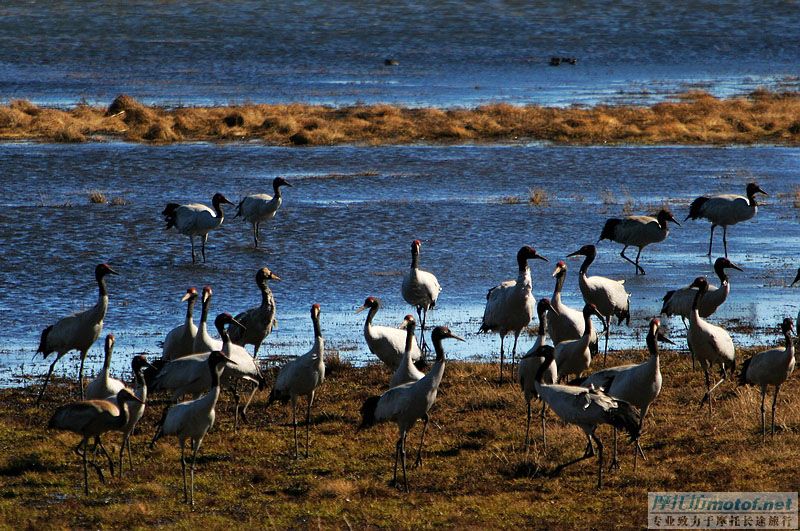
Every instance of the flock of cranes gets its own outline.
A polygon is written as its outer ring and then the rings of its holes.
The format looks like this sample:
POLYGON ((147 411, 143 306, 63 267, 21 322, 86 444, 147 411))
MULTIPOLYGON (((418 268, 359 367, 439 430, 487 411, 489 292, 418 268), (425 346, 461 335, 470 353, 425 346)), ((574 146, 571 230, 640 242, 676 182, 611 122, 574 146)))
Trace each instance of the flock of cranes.
MULTIPOLYGON (((181 301, 188 303, 183 324, 165 333, 161 359, 149 361, 139 354, 132 359, 134 390, 109 374, 115 336, 106 336, 104 368, 84 390, 83 367, 88 350, 101 335, 108 302, 107 276, 116 272, 105 263, 94 268, 99 291, 98 301, 91 309, 62 319, 43 331, 38 351, 46 358, 56 352, 36 401, 40 403, 57 361, 72 349, 80 353, 80 401, 60 406, 52 416, 48 427, 73 431, 83 437, 75 450, 83 461, 84 489, 88 495, 88 453, 106 455, 113 476, 114 464, 100 438, 110 431, 123 433, 118 462, 121 474, 125 448, 132 468, 130 437, 151 396, 163 392, 174 404, 163 411, 151 447, 163 436, 175 435, 180 443, 185 502, 194 504, 194 472, 197 453, 215 420, 215 407, 223 387, 236 397, 235 430, 257 391, 269 386, 256 355, 276 323, 276 303, 268 282, 281 279, 266 266, 255 273, 262 304, 235 315, 220 312, 213 321, 219 340, 210 335, 207 326, 213 292, 210 286, 187 289, 181 301), (194 324, 194 308, 199 297, 203 308, 199 326, 194 324), (240 387, 251 389, 245 404, 240 408, 240 387), (188 484, 185 446, 188 440, 191 453, 188 484), (244 346, 253 345, 252 355, 244 346)), ((552 274, 556 284, 551 298, 535 302, 529 260, 549 261, 530 246, 521 246, 516 256, 518 275, 488 290, 480 332, 500 335, 500 383, 504 379, 505 337, 513 333, 510 374, 518 381, 527 404, 526 448, 530 442, 531 401, 541 400, 542 441, 546 449, 546 410, 551 409, 564 422, 581 428, 588 439, 583 458, 598 455, 598 486, 602 486, 604 446, 596 431, 604 423, 614 427, 613 467, 617 467, 617 429, 625 430, 634 445, 634 465, 644 453, 638 441, 648 412, 662 388, 658 341, 668 342, 656 317, 649 322, 646 344, 650 355, 643 363, 606 368, 589 373, 600 347, 592 316, 603 326, 605 367, 612 318, 630 326, 630 296, 622 281, 588 273, 598 251, 591 243, 566 256, 583 256, 577 282, 585 303, 581 309, 570 308, 560 299, 567 277, 567 263, 558 261, 552 274), (534 345, 515 363, 519 336, 537 315, 538 333, 534 345)), ((395 445, 394 483, 408 490, 405 438, 419 419, 424 422, 415 464, 420 467, 426 430, 445 370, 444 339, 464 340, 444 326, 436 326, 430 334, 436 361, 423 373, 428 345, 424 335, 429 310, 435 307, 442 289, 435 275, 419 268, 422 241, 411 242, 411 264, 402 281, 401 292, 405 301, 417 312, 417 319, 408 314, 399 328, 373 324, 382 302, 369 295, 356 313, 367 311, 363 333, 368 348, 391 372, 387 391, 363 401, 360 430, 388 420, 398 424, 399 435, 395 445), (402 485, 398 480, 398 463, 403 471, 402 485)), ((713 267, 722 285, 712 286, 701 276, 686 287, 666 292, 661 314, 681 316, 685 324, 689 349, 705 373, 705 393, 701 402, 712 412, 712 392, 735 368, 735 347, 727 331, 705 320, 727 299, 731 288, 725 269, 741 269, 727 259, 727 226, 752 218, 758 210, 754 194, 766 192, 752 182, 743 196, 700 197, 692 203, 688 219, 707 218, 714 227, 722 225, 726 257, 718 259, 713 267), (722 378, 712 385, 712 370, 719 368, 722 378)), ((306 437, 304 455, 309 456, 311 411, 317 391, 325 380, 325 348, 319 303, 311 306, 314 343, 310 351, 282 365, 271 388, 267 404, 291 402, 295 459, 301 454, 296 425, 299 398, 306 398, 306 437)), ((758 354, 743 364, 740 382, 761 386, 761 430, 766 435, 764 403, 768 385, 774 386, 772 409, 773 434, 777 393, 794 368, 793 321, 788 317, 782 323, 785 345, 758 354)), ((665 208, 656 215, 607 220, 600 237, 624 244, 621 256, 636 266, 636 275, 645 273, 639 261, 643 247, 665 240, 669 233, 667 222, 678 223, 665 208), (639 248, 635 261, 624 255, 630 245, 639 248)), ((221 194, 215 194, 212 208, 197 204, 168 204, 163 213, 170 227, 191 238, 194 262, 194 236, 201 236, 203 260, 208 233, 223 224, 222 204, 234 204, 221 194)), ((281 186, 292 186, 281 177, 273 181, 274 195, 251 195, 239 202, 237 215, 252 223, 254 243, 258 247, 260 223, 272 218, 282 203, 281 186)), ((102 481, 102 469, 90 460, 102 481)))

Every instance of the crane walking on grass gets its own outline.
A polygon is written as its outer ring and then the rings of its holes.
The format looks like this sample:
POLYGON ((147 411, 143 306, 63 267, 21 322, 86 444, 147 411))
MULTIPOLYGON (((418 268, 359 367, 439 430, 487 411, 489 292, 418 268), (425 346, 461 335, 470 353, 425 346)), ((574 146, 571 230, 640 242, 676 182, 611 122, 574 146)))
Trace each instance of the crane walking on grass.
POLYGON ((260 227, 261 223, 272 219, 275 215, 282 204, 282 196, 281 187, 284 186, 292 187, 292 185, 282 177, 276 177, 272 184, 274 193, 273 197, 267 194, 257 194, 249 195, 242 199, 237 207, 237 212, 234 217, 235 218, 240 216, 252 224, 254 243, 254 248, 258 248, 260 241, 260 227))
POLYGON ((206 361, 206 370, 210 371, 211 386, 209 392, 194 400, 179 403, 166 410, 161 420, 159 430, 151 443, 151 447, 163 435, 174 435, 178 437, 181 450, 181 463, 183 479, 184 502, 194 506, 194 473, 197 454, 208 431, 213 426, 215 419, 215 407, 220 394, 220 377, 227 363, 233 365, 232 361, 219 351, 215 351, 210 353, 206 361), (192 461, 190 469, 191 485, 187 493, 185 446, 187 438, 190 443, 192 454, 192 461))
MULTIPOLYGON (((89 440, 93 438, 94 442, 91 451, 95 451, 99 447, 108 460, 112 478, 114 474, 114 465, 111 457, 103 445, 100 437, 107 432, 120 430, 128 421, 129 417, 128 403, 142 403, 139 399, 126 389, 121 389, 116 396, 118 406, 106 400, 88 400, 66 404, 58 408, 51 417, 48 424, 48 429, 58 429, 71 431, 83 437, 74 450, 77 455, 82 458, 84 477, 84 494, 89 495, 88 480, 88 458, 87 454, 90 450, 88 446, 89 440)), ((102 471, 96 464, 92 463, 101 481, 104 482, 102 471)))
POLYGON ((617 317, 619 326, 624 320, 630 327, 630 294, 626 292, 623 281, 619 281, 600 276, 588 276, 588 269, 595 259, 596 255, 596 247, 592 245, 585 245, 580 249, 567 256, 584 256, 585 258, 579 272, 579 286, 584 299, 585 303, 594 305, 603 318, 605 327, 605 340, 603 364, 605 367, 606 362, 611 321, 611 317, 617 317))
MULTIPOLYGON (((130 468, 133 471, 133 462, 131 448, 130 438, 135 427, 144 414, 147 398, 147 385, 144 376, 144 369, 153 367, 142 354, 133 357, 131 364, 135 380, 135 387, 134 394, 141 402, 132 402, 128 405, 129 411, 128 421, 121 428, 123 435, 119 453, 119 473, 121 478, 123 474, 123 462, 124 452, 127 448, 130 468)), ((115 396, 110 402, 118 404, 115 396)))
POLYGON ((503 382, 504 346, 505 336, 511 331, 514 335, 514 342, 512 350, 512 377, 518 338, 520 333, 530 322, 534 314, 535 306, 535 300, 532 291, 531 273, 528 264, 528 260, 533 259, 548 260, 543 256, 539 255, 531 246, 522 246, 517 253, 518 275, 516 280, 507 280, 489 290, 486 297, 487 300, 481 326, 479 332, 497 332, 500 336, 500 382, 503 382))
POLYGON ((220 227, 224 220, 224 215, 222 204, 234 204, 221 193, 215 193, 212 199, 213 209, 199 203, 182 204, 168 203, 162 213, 167 224, 166 230, 175 227, 178 232, 189 237, 191 242, 192 264, 196 263, 194 237, 198 235, 201 239, 201 251, 204 263, 206 259, 205 249, 209 232, 220 227))
POLYGON ((381 395, 369 397, 363 404, 361 408, 362 422, 358 430, 367 428, 384 421, 395 421, 399 430, 399 437, 396 443, 393 484, 397 486, 397 461, 401 459, 405 491, 409 491, 406 469, 406 456, 405 443, 408 432, 418 419, 424 421, 423 430, 415 466, 422 465, 421 452, 426 429, 429 421, 428 413, 435 402, 445 367, 445 354, 442 344, 442 339, 449 338, 464 341, 463 339, 455 335, 446 327, 438 326, 432 332, 431 337, 436 355, 436 360, 429 373, 416 382, 411 382, 392 388, 381 395))
POLYGON ((790 376, 795 366, 795 355, 792 334, 794 328, 792 319, 787 317, 781 324, 781 330, 785 339, 785 346, 759 352, 744 362, 740 374, 740 385, 752 384, 760 386, 761 392, 761 404, 760 409, 761 417, 762 439, 766 440, 765 402, 765 398, 768 386, 772 384, 775 388, 772 403, 772 410, 771 435, 775 435, 775 417, 777 397, 781 386, 790 376))
POLYGON ((746 196, 726 194, 709 197, 702 196, 697 198, 691 203, 689 213, 686 218, 694 220, 704 218, 711 222, 711 228, 708 252, 708 256, 711 256, 714 230, 718 226, 723 226, 723 238, 725 257, 728 257, 727 244, 727 227, 754 217, 758 209, 755 194, 760 193, 764 195, 768 195, 756 182, 747 183, 746 196))
POLYGON ((411 248, 412 257, 410 269, 405 275, 403 279, 401 292, 405 301, 416 308, 417 314, 421 324, 420 341, 422 352, 428 351, 425 335, 427 312, 435 307, 441 288, 437 279, 432 273, 422 270, 418 267, 421 244, 421 240, 413 240, 411 248))
POLYGON ((606 221, 598 242, 606 239, 625 245, 619 255, 625 260, 635 265, 637 274, 645 274, 644 269, 638 264, 642 250, 648 245, 664 241, 669 233, 668 221, 680 225, 669 210, 661 209, 655 217, 649 216, 628 216, 624 218, 611 218, 606 221), (635 261, 625 255, 625 250, 630 246, 639 247, 635 261))
POLYGON ((545 374, 554 360, 554 348, 548 345, 539 348, 539 353, 544 359, 538 370, 536 377, 536 390, 539 396, 564 422, 578 426, 583 430, 587 438, 587 447, 583 457, 557 467, 558 471, 575 462, 594 456, 593 440, 598 450, 598 488, 602 488, 603 460, 603 445, 596 433, 597 427, 602 424, 609 424, 628 433, 632 442, 636 442, 639 438, 641 421, 640 416, 630 404, 608 395, 601 390, 569 385, 546 384, 544 380, 545 374))
POLYGON ((292 412, 292 422, 294 431, 295 459, 299 456, 299 449, 297 433, 297 404, 300 396, 307 396, 306 434, 305 457, 308 457, 310 433, 311 411, 316 391, 325 380, 324 341, 320 325, 320 304, 313 304, 311 308, 311 316, 314 332, 314 344, 310 351, 283 366, 279 372, 269 398, 267 407, 277 400, 284 404, 291 400, 292 412))
POLYGON ((104 319, 108 308, 109 299, 105 277, 110 274, 119 274, 106 264, 98 264, 95 269, 95 278, 99 289, 98 302, 88 310, 71 315, 60 320, 42 331, 37 353, 41 353, 45 359, 52 353, 56 352, 56 357, 50 366, 41 390, 37 398, 36 405, 39 405, 52 375, 56 363, 71 350, 79 350, 80 358, 79 378, 80 398, 84 398, 83 370, 85 360, 89 350, 102 332, 104 319))

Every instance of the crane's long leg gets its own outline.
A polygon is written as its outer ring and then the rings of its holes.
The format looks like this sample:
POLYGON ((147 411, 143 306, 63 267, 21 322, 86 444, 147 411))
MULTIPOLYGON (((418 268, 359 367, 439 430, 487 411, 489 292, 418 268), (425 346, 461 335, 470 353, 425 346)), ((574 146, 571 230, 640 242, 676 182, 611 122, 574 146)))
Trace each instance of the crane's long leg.
POLYGON ((259 241, 258 232, 258 224, 259 223, 255 222, 252 224, 252 228, 254 243, 254 248, 258 248, 259 241))
POLYGON ((305 457, 308 458, 309 454, 310 426, 311 420, 311 410, 315 395, 314 391, 312 391, 308 400, 306 420, 306 436, 305 457))
POLYGON ((425 434, 429 421, 429 417, 427 413, 423 416, 424 425, 423 426, 422 435, 420 440, 420 444, 418 449, 417 456, 415 461, 414 468, 422 466, 422 461, 421 452, 423 447, 425 434))
POLYGON ((765 440, 766 436, 765 415, 765 398, 767 389, 765 385, 761 385, 761 403, 760 410, 761 420, 762 436, 762 440, 765 440))
POLYGON ((131 471, 132 469, 132 460, 130 446, 130 433, 123 434, 123 435, 122 441, 119 452, 119 477, 123 477, 124 473, 124 453, 127 446, 128 452, 131 471))
POLYGON ((183 482, 184 503, 188 503, 188 496, 186 476, 185 446, 185 440, 182 438, 180 441, 181 457, 180 462, 181 462, 183 482))
POLYGON ((84 384, 83 377, 84 365, 86 357, 88 353, 87 351, 82 351, 80 354, 79 380, 80 396, 81 400, 84 400, 84 384))
POLYGON ((426 351, 430 350, 425 337, 425 331, 427 315, 428 308, 426 306, 423 310, 422 322, 421 333, 422 338, 423 346, 426 351))
POLYGON ((712 401, 711 396, 712 391, 718 386, 725 381, 726 378, 723 372, 723 377, 712 386, 709 389, 710 379, 707 368, 705 369, 706 375, 706 379, 707 391, 700 403, 701 407, 705 401, 708 400, 709 406, 709 416, 713 413, 712 401))
POLYGON ((78 448, 79 448, 83 445, 82 459, 83 463, 84 481, 84 492, 87 497, 89 495, 88 482, 88 474, 87 451, 86 447, 89 439, 85 438, 79 444, 76 448, 76 453, 78 448))
POLYGON ((635 265, 637 274, 638 274, 639 267, 637 263, 638 262, 636 262, 625 255, 625 251, 628 247, 628 245, 625 245, 622 250, 620 254, 621 257, 630 263, 634 265, 635 265))
POLYGON ((545 427, 546 423, 546 403, 542 401, 541 419, 542 431, 543 443, 543 447, 546 451, 547 447, 547 443, 545 427))
POLYGON ((418 316, 418 320, 421 324, 420 337, 419 342, 419 346, 422 353, 426 352, 428 347, 425 340, 424 331, 424 320, 422 306, 417 306, 416 309, 418 316))
MULTIPOLYGON (((646 462, 646 458, 638 438, 635 442, 634 455, 634 472, 636 471, 637 463, 637 458, 640 453, 642 457, 646 462)), ((650 406, 644 406, 641 411, 639 425, 639 431, 640 437, 642 433, 644 420, 650 406)))
POLYGON ((97 444, 107 459, 110 467, 111 477, 114 477, 114 464, 113 459, 104 446, 99 436, 96 439, 97 444))
POLYGON ((196 456, 200 446, 200 440, 192 439, 192 445, 193 449, 192 462, 190 470, 190 480, 191 478, 190 487, 190 505, 194 508, 194 499, 193 495, 194 487, 194 475, 196 460, 196 456))
POLYGON ((639 247, 635 261, 635 263, 637 270, 637 274, 646 275, 645 271, 639 264, 640 256, 642 251, 642 247, 639 247))
POLYGON ((606 317, 605 328, 606 328, 605 332, 605 336, 604 355, 603 367, 606 367, 607 355, 608 343, 610 331, 611 316, 610 315, 606 317))
POLYGON ((772 405, 772 420, 771 435, 774 436, 775 432, 775 422, 776 402, 780 387, 780 384, 777 384, 775 390, 772 405))
POLYGON ((190 238, 191 246, 192 264, 196 263, 195 247, 194 242, 194 236, 189 236, 190 238))
POLYGON ((398 439, 396 443, 395 453, 394 472, 392 481, 392 485, 395 486, 397 485, 397 470, 400 451, 401 441, 403 437, 403 433, 401 432, 398 439))
MULTIPOLYGON (((132 472, 133 470, 133 462, 131 448, 130 433, 129 433, 126 439, 126 444, 129 460, 129 468, 132 472)), ((122 475, 121 470, 120 468, 120 476, 122 475)))
POLYGON ((527 419, 525 436, 524 445, 525 449, 527 450, 529 446, 529 437, 531 418, 531 405, 529 400, 527 406, 527 419))
POLYGON ((206 262, 206 258, 205 249, 208 236, 208 234, 206 234, 202 236, 201 243, 202 243, 201 250, 203 258, 203 262, 205 263, 206 262))
POLYGON ((511 379, 513 383, 514 377, 516 366, 516 350, 517 346, 518 338, 522 330, 518 330, 514 332, 514 341, 512 349, 512 358, 511 379))
POLYGON ((727 247, 727 236, 726 238, 727 232, 727 225, 723 225, 723 240, 724 246, 725 258, 729 257, 728 256, 727 247))
POLYGON ((612 460, 609 466, 609 471, 613 470, 617 470, 620 468, 617 451, 618 449, 618 435, 617 428, 613 426, 613 447, 612 460))
POLYGON ((234 384, 231 388, 232 393, 234 397, 235 403, 235 414, 234 431, 236 432, 238 429, 239 412, 240 396, 238 390, 238 385, 234 384))
POLYGON ((248 408, 254 396, 258 389, 258 384, 254 383, 254 387, 247 401, 242 409, 240 413, 242 418, 243 422, 248 423, 247 419, 246 414, 248 408))
POLYGON ((297 397, 293 395, 292 398, 292 420, 294 432, 295 454, 295 459, 297 459, 299 454, 298 440, 297 435, 297 426, 296 417, 297 401, 297 397))
POLYGON ((709 247, 707 255, 708 256, 710 257, 712 253, 712 247, 714 232, 716 225, 712 223, 711 227, 710 236, 709 247))
POLYGON ((603 459, 603 445, 599 437, 592 431, 591 436, 598 448, 598 489, 603 487, 602 486, 603 459))
POLYGON ((57 362, 60 358, 58 355, 50 366, 47 374, 42 388, 37 398, 36 404, 37 408, 39 406, 44 393, 46 389, 57 362))
POLYGON ((504 340, 505 334, 501 334, 500 337, 501 342, 500 357, 500 382, 502 385, 503 381, 503 375, 504 353, 504 340))
POLYGON ((406 492, 409 492, 409 489, 407 477, 406 456, 405 444, 407 436, 407 432, 404 432, 403 436, 401 440, 401 457, 402 467, 404 479, 404 483, 406 492))

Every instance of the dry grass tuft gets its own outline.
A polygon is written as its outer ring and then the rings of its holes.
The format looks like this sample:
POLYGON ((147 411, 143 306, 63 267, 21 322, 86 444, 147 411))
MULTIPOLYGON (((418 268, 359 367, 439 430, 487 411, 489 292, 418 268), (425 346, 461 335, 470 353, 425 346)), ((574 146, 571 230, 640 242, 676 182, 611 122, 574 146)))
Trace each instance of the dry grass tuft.
POLYGON ((107 204, 107 198, 103 192, 96 190, 92 190, 88 194, 89 201, 93 204, 107 204))
POLYGON ((130 204, 130 201, 122 197, 115 197, 110 200, 109 204, 112 206, 126 206, 130 204))
POLYGON ((800 209, 800 186, 796 186, 793 188, 792 195, 792 202, 795 209, 800 209))
POLYGON ((500 198, 499 198, 498 202, 502 204, 514 205, 522 203, 522 199, 518 196, 515 196, 511 195, 513 196, 504 196, 500 198))
POLYGON ((0 107, 0 139, 79 140, 78 132, 86 137, 109 136, 142 142, 161 142, 227 140, 251 138, 282 145, 318 145, 348 143, 381 144, 399 144, 421 142, 507 141, 525 139, 574 144, 664 144, 746 144, 759 143, 800 144, 800 94, 772 92, 760 90, 745 97, 717 98, 703 92, 690 92, 672 100, 648 106, 616 105, 558 108, 529 105, 490 104, 468 109, 409 108, 381 104, 338 107, 304 104, 252 104, 222 107, 165 108, 144 105, 128 95, 119 95, 108 108, 94 108, 82 103, 69 110, 43 108, 22 99, 0 107), (47 127, 39 120, 43 114, 51 124, 59 123, 61 127, 47 127))
POLYGON ((529 204, 536 206, 546 206, 549 200, 546 190, 539 188, 531 188, 529 191, 529 204))

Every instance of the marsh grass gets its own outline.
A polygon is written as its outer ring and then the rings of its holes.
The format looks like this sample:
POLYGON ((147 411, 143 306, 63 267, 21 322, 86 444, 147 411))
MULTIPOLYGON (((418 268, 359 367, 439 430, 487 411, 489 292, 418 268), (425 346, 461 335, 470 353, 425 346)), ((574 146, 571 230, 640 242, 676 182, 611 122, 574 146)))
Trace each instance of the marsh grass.
POLYGON ((791 194, 791 200, 793 205, 795 209, 800 209, 800 186, 795 186, 792 191, 791 194))
MULTIPOLYGON (((151 405, 133 439, 135 470, 101 485, 92 472, 89 497, 83 497, 80 460, 71 452, 79 437, 67 433, 43 429, 55 408, 74 397, 75 383, 56 380, 39 409, 34 406, 38 386, 0 391, 0 528, 138 528, 154 526, 213 529, 250 527, 289 528, 441 527, 476 528, 519 527, 549 529, 640 527, 646 525, 647 491, 796 491, 800 465, 796 457, 800 434, 800 387, 795 376, 782 387, 777 414, 778 434, 762 443, 758 421, 759 392, 752 387, 738 388, 728 380, 717 389, 713 417, 697 406, 702 393, 702 372, 692 370, 687 354, 662 350, 663 389, 646 422, 642 443, 648 460, 632 471, 632 447, 620 443, 622 470, 608 475, 602 492, 595 490, 596 461, 587 459, 555 474, 557 466, 581 455, 586 444, 583 433, 548 416, 548 449, 542 448, 538 417, 534 417, 531 448, 524 449, 525 406, 518 384, 497 385, 498 365, 449 361, 426 438, 423 468, 408 470, 411 494, 401 493, 390 485, 396 429, 392 423, 357 432, 359 409, 365 397, 384 391, 389 372, 378 366, 355 368, 343 363, 329 374, 314 403, 310 458, 294 461, 289 407, 275 405, 266 409, 267 392, 258 394, 249 411, 249 423, 233 433, 231 398, 225 391, 217 408, 217 425, 207 437, 198 458, 194 512, 181 503, 180 453, 176 440, 164 437, 152 451, 145 448, 163 406, 151 405)), ((640 361, 646 356, 642 351, 610 352, 609 365, 640 361)), ((408 437, 408 459, 413 462, 421 428, 418 424, 408 437)), ((607 426, 598 431, 610 455, 613 440, 607 426)), ((119 435, 104 437, 109 450, 117 450, 119 435)), ((753 351, 738 351, 739 363, 753 351)))
POLYGON ((529 204, 536 206, 544 206, 548 204, 549 200, 548 196, 547 191, 541 188, 531 188, 529 191, 529 204))
POLYGON ((649 106, 611 105, 560 108, 532 105, 518 106, 502 103, 485 105, 470 109, 411 108, 383 104, 336 107, 307 104, 248 104, 232 106, 167 108, 146 106, 126 94, 117 97, 107 109, 81 104, 66 110, 40 107, 24 100, 16 100, 0 107, 0 140, 33 139, 47 141, 78 142, 111 137, 134 142, 165 143, 192 141, 258 140, 278 145, 383 144, 488 142, 534 140, 573 144, 734 144, 775 143, 793 145, 800 144, 800 94, 792 92, 770 92, 759 90, 745 96, 719 99, 703 91, 688 92, 673 99, 649 106))
POLYGON ((499 198, 498 202, 502 204, 513 205, 519 204, 522 203, 522 199, 518 196, 511 195, 509 196, 504 196, 500 198, 499 198))
POLYGON ((97 190, 93 190, 88 192, 88 198, 91 204, 105 204, 108 202, 106 197, 103 192, 97 190))
POLYGON ((126 206, 130 204, 130 201, 120 196, 112 198, 108 203, 112 206, 126 206))

